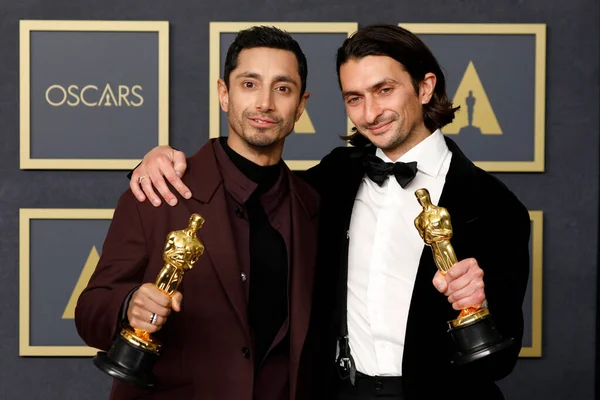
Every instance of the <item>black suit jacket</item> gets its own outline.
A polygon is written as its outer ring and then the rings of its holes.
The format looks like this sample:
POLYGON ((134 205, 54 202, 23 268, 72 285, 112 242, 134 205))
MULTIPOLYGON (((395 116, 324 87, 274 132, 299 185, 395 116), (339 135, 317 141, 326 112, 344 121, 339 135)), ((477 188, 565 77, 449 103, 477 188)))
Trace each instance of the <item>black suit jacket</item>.
MULTIPOLYGON (((514 367, 520 350, 523 331, 522 305, 529 274, 529 248, 530 222, 528 211, 508 188, 498 180, 469 161, 452 140, 445 138, 452 155, 452 160, 440 200, 438 205, 447 208, 451 216, 454 234, 451 240, 459 260, 474 257, 484 272, 485 291, 489 309, 502 335, 515 338, 514 345, 508 349, 466 366, 456 367, 450 363, 453 348, 447 333, 447 321, 457 318, 458 312, 453 310, 446 297, 434 288, 432 280, 437 270, 430 248, 425 246, 420 260, 409 311, 402 370, 407 399, 457 398, 464 399, 504 399, 495 381, 507 376, 514 367)), ((320 351, 305 358, 306 362, 312 362, 322 380, 314 379, 310 382, 325 388, 317 392, 327 399, 335 398, 329 390, 334 390, 336 337, 339 331, 341 301, 346 302, 336 291, 347 283, 338 284, 347 266, 348 246, 347 233, 356 194, 364 174, 360 159, 365 152, 375 153, 373 145, 364 148, 342 147, 334 150, 317 166, 301 175, 321 193, 319 240, 319 265, 317 269, 311 326, 308 339, 320 346, 320 351)))

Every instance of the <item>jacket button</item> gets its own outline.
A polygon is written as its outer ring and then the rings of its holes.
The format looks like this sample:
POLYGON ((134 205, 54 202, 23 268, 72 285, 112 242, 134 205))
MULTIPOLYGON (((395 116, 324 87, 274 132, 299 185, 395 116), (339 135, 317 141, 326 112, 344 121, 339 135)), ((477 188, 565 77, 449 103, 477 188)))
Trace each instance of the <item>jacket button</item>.
POLYGON ((242 282, 246 282, 247 278, 247 275, 246 274, 242 272, 241 275, 241 280, 242 282))
POLYGON ((243 210, 241 208, 237 208, 235 212, 238 217, 242 218, 243 216, 243 210))
POLYGON ((244 358, 249 359, 250 357, 250 352, 248 348, 247 347, 243 347, 242 350, 242 356, 243 354, 244 358))

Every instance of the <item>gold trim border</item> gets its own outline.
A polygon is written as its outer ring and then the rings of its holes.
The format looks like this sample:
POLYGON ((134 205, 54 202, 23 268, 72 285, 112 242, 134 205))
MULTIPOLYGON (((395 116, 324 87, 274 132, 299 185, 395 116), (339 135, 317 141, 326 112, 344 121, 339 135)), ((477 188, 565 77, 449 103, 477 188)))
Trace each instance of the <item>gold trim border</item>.
POLYGON ((519 357, 525 358, 542 357, 542 308, 543 274, 543 211, 536 210, 534 211, 529 211, 530 218, 532 222, 532 247, 531 262, 532 268, 530 280, 531 280, 532 312, 531 327, 532 343, 530 347, 522 347, 520 352, 519 357))
MULTIPOLYGON (((220 107, 216 85, 220 75, 220 35, 223 33, 236 33, 243 29, 247 29, 253 26, 262 25, 273 26, 291 33, 346 33, 348 37, 358 29, 358 23, 354 22, 210 22, 210 38, 209 55, 210 59, 209 74, 209 137, 216 138, 220 136, 220 107)), ((284 160, 291 170, 306 170, 318 164, 321 160, 284 160)), ((353 126, 347 117, 347 135, 351 134, 351 130, 353 126)))
POLYGON ((169 21, 117 21, 21 20, 19 37, 20 47, 20 169, 53 170, 131 170, 141 161, 129 159, 31 159, 30 136, 30 75, 31 71, 30 58, 30 39, 32 31, 87 31, 110 32, 158 32, 158 145, 169 145, 169 21))
POLYGON ((503 23, 497 24, 457 24, 401 23, 397 25, 417 34, 452 34, 479 35, 483 34, 498 35, 506 34, 535 35, 535 68, 534 101, 534 154, 533 161, 479 161, 474 164, 489 172, 545 172, 545 127, 546 65, 546 24, 507 24, 503 23))
POLYGON ((94 356, 98 350, 87 346, 31 346, 30 340, 30 221, 34 219, 55 219, 59 220, 74 219, 94 220, 99 219, 113 219, 114 209, 33 209, 21 208, 19 212, 19 253, 20 257, 19 264, 19 356, 94 356))
MULTIPOLYGON (((20 209, 19 213, 20 257, 19 265, 20 273, 19 283, 20 287, 19 302, 19 356, 94 356, 98 350, 87 346, 30 346, 30 335, 29 314, 30 308, 30 220, 35 219, 112 219, 115 209, 20 209)), ((542 291, 543 269, 543 211, 535 210, 529 212, 532 223, 532 269, 531 273, 532 317, 531 321, 532 343, 531 347, 522 347, 519 358, 542 357, 542 291)))

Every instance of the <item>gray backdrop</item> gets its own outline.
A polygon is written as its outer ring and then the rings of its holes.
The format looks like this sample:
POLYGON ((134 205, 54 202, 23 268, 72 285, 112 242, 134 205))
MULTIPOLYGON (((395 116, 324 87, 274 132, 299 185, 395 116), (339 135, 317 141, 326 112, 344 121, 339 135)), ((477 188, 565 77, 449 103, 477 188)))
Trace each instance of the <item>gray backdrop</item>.
MULTIPOLYGON (((355 21, 360 24, 412 22, 547 23, 546 173, 497 174, 529 208, 544 211, 544 256, 543 357, 539 359, 521 359, 512 375, 501 382, 508 399, 592 399, 594 394, 596 293, 599 159, 598 82, 598 0, 544 0, 488 2, 456 0, 389 1, 281 0, 258 3, 240 0, 233 6, 228 2, 133 0, 77 1, 57 0, 50 2, 23 0, 17 2, 3 1, 0 7, 0 122, 3 144, 0 149, 0 257, 1 307, 0 316, 0 391, 2 399, 107 399, 111 381, 97 371, 89 358, 20 358, 18 354, 18 276, 18 208, 113 208, 120 194, 127 186, 125 173, 118 171, 20 171, 18 158, 19 140, 19 97, 18 20, 25 19, 169 20, 171 24, 170 143, 190 154, 208 138, 208 25, 210 21, 355 21)), ((462 385, 457 381, 451 391, 462 385)))

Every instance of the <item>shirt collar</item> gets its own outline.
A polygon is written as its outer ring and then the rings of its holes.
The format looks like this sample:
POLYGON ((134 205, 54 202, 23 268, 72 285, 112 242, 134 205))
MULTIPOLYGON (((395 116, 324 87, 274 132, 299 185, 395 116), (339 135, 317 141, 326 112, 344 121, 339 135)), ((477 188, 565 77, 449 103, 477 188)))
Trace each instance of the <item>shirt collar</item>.
MULTIPOLYGON (((411 162, 416 161, 418 170, 432 177, 437 177, 442 167, 444 161, 449 151, 441 131, 438 129, 407 152, 396 161, 411 162)), ((385 162, 392 162, 379 147, 375 154, 385 162)))

